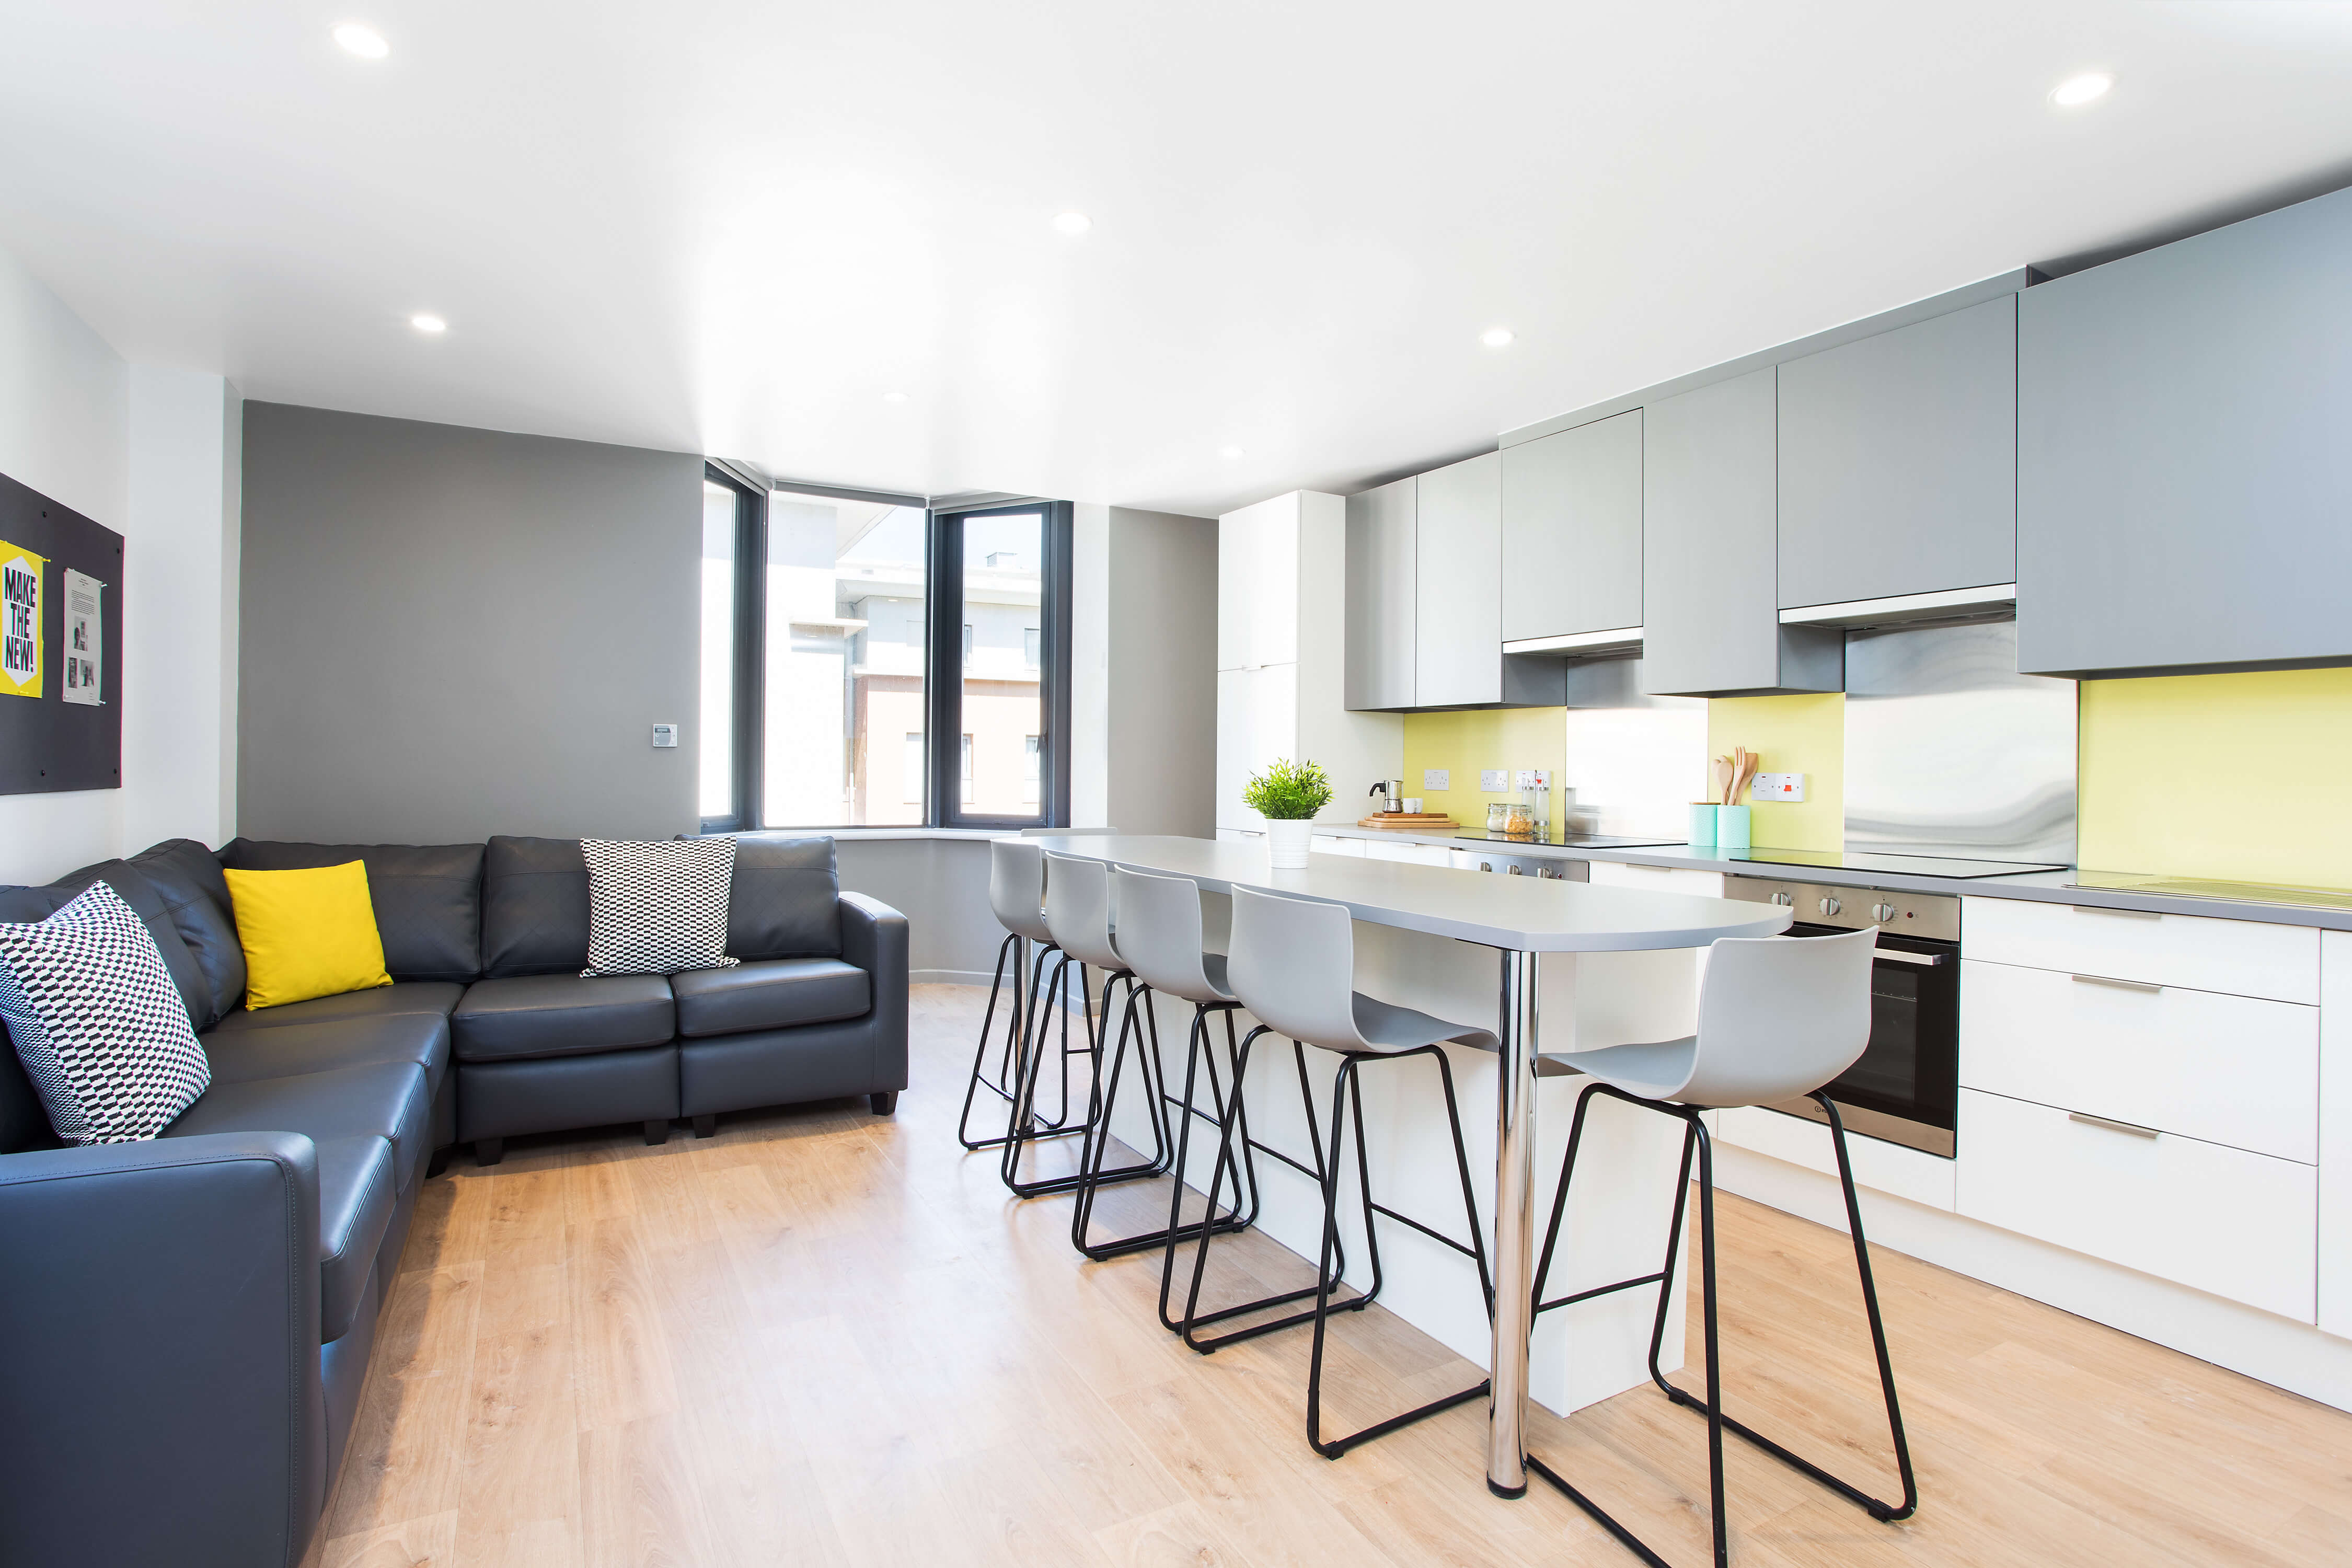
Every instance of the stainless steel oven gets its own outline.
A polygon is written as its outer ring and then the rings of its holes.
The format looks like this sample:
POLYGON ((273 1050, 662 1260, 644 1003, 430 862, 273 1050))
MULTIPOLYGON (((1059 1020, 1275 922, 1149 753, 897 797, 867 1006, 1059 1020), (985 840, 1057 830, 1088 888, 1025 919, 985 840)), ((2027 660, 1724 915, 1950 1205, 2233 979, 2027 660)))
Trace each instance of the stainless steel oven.
MULTIPOLYGON (((1786 935, 1799 939, 1878 925, 1880 931, 1872 981, 1872 1034, 1863 1057, 1827 1088, 1848 1130, 1948 1158, 1956 1154, 1957 1056, 1959 996, 1959 898, 1834 887, 1727 875, 1726 896, 1791 908, 1797 918, 1786 935)), ((1821 1122, 1825 1118, 1811 1101, 1778 1103, 1772 1109, 1821 1122)))

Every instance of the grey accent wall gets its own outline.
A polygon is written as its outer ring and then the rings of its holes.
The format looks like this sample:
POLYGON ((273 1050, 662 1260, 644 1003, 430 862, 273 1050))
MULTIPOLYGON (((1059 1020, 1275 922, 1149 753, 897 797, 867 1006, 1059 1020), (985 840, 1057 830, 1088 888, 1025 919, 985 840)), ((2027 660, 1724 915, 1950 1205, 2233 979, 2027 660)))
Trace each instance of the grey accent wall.
POLYGON ((1112 507, 1109 511, 1108 642, 1108 736, 1107 824, 1128 833, 1213 837, 1216 737, 1217 523, 1213 520, 1112 507))
POLYGON ((249 837, 326 841, 457 842, 505 834, 665 836, 696 826, 700 457, 252 402, 245 410, 237 775, 238 829, 249 837), (651 724, 679 723, 677 749, 651 749, 651 724))

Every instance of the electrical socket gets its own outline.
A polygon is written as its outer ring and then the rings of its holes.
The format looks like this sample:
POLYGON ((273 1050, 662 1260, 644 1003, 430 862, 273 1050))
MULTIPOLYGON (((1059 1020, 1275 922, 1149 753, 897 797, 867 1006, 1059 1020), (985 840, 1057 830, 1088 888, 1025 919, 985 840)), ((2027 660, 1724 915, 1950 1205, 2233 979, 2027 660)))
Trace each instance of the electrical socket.
POLYGON ((1424 769, 1423 775, 1424 792, 1443 792, 1450 790, 1450 769, 1424 769))
POLYGON ((1749 799, 1754 802, 1801 802, 1805 799, 1804 774, 1801 773, 1759 773, 1753 777, 1749 791, 1749 799))
POLYGON ((1509 772, 1506 769, 1483 769, 1480 775, 1480 790, 1486 793, 1500 793, 1507 791, 1511 787, 1508 782, 1509 772))

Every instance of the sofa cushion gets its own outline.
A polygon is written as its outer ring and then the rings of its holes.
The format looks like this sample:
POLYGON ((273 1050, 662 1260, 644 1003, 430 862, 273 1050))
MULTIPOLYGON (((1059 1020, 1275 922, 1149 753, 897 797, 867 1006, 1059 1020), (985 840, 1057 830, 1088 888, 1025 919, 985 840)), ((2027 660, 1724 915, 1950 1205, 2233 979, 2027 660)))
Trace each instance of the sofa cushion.
POLYGON ((182 937, 165 902, 148 879, 130 863, 118 859, 97 863, 67 875, 52 884, 68 899, 98 880, 105 880, 131 906, 155 942, 156 948, 190 1016, 192 1029, 206 1028, 215 1016, 209 984, 182 937))
POLYGON ((583 973, 589 975, 663 974, 733 966, 740 961, 726 952, 729 900, 735 847, 733 840, 723 837, 670 840, 583 839, 582 851, 590 871, 591 926, 588 964, 583 973))
POLYGON ((385 1137, 363 1134, 314 1141, 319 1181, 321 1343, 331 1343, 349 1331, 362 1308, 373 1300, 367 1285, 396 1207, 394 1147, 385 1137))
POLYGON ((310 1025, 345 1020, 422 1015, 447 1017, 462 997, 467 987, 453 982, 396 982, 393 985, 323 997, 254 1011, 239 1008, 224 1016, 211 1031, 215 1035, 297 1025, 310 1025))
POLYGON ((472 981, 480 973, 481 887, 484 850, 481 845, 430 846, 341 846, 257 841, 239 837, 221 850, 223 865, 236 869, 271 870, 328 868, 358 859, 365 863, 371 901, 384 951, 386 967, 395 980, 472 981))
POLYGON ((234 911, 218 858, 203 844, 185 838, 163 841, 131 858, 130 862, 156 891, 210 989, 212 1017, 216 1020, 239 1006, 247 984, 243 951, 234 921, 234 911))
POLYGON ((100 879, 40 921, 0 923, 0 1007, 12 1045, 58 1137, 72 1144, 128 1142, 153 1138, 206 1089, 209 1068, 150 931, 110 885, 100 879))
POLYGON ((446 1074, 451 1052, 448 1022, 441 1014, 431 1012, 350 1018, 277 1028, 214 1029, 201 1037, 215 1085, 296 1076, 367 1064, 413 1064, 425 1069, 428 1089, 437 1092, 446 1074))
POLYGON ((575 975, 587 965, 590 925, 589 875, 579 840, 493 837, 488 843, 484 865, 482 961, 485 978, 563 973, 575 975))
POLYGON ((680 1037, 699 1037, 829 1021, 863 1016, 872 1005, 867 973, 836 959, 803 958, 751 962, 732 969, 695 971, 671 976, 680 1037))
POLYGON ((395 1189, 408 1184, 427 1152, 431 1096, 424 1068, 409 1063, 373 1063, 278 1078, 215 1085, 163 1133, 165 1138, 234 1131, 292 1131, 315 1142, 371 1134, 390 1139, 394 1146, 395 1189))
POLYGON ((470 986, 451 1018, 454 1051, 460 1062, 588 1054, 667 1043, 674 1036, 675 1010, 669 983, 659 975, 585 978, 572 974, 518 976, 480 981, 470 986))
POLYGON ((743 960, 839 956, 838 882, 835 840, 830 837, 773 837, 755 834, 738 836, 730 902, 727 952, 743 960))

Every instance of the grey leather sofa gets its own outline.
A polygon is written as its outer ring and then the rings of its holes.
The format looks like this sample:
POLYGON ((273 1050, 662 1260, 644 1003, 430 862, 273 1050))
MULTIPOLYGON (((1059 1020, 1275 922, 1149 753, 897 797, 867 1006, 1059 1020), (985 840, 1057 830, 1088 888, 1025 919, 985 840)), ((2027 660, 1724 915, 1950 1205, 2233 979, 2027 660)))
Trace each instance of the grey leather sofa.
POLYGON ((293 1565, 303 1556, 342 1456, 367 1363, 422 1183, 461 1139, 494 1161, 509 1135, 635 1121, 657 1142, 679 1116, 708 1134, 720 1111, 863 1093, 886 1115, 907 1079, 907 924, 894 910, 838 889, 831 839, 746 836, 740 846, 729 941, 739 967, 693 975, 585 979, 587 877, 576 840, 493 838, 486 847, 322 846, 235 841, 217 854, 182 839, 32 889, 0 889, 0 920, 38 920, 100 877, 122 894, 153 934, 212 1065, 212 1087, 152 1142, 60 1149, 11 1047, 0 1053, 0 1563, 293 1565), (265 869, 341 863, 365 859, 393 986, 250 1013, 222 865, 265 869))

